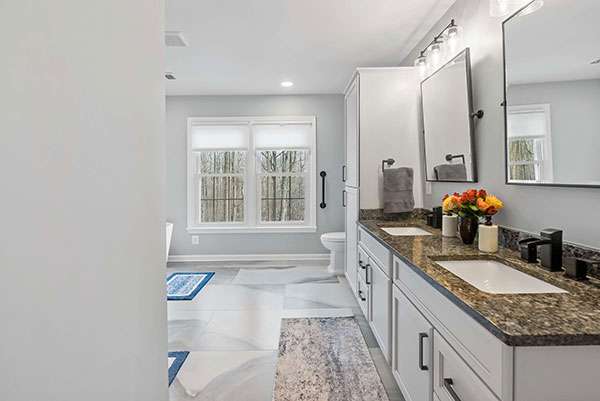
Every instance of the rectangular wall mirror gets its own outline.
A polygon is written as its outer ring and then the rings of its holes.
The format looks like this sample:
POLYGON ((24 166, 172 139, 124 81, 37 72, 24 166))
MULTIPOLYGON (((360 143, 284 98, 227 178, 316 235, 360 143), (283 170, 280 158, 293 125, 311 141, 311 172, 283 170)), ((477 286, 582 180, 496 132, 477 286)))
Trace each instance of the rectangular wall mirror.
POLYGON ((505 106, 506 182, 510 184, 587 187, 600 187, 600 47, 598 43, 600 39, 600 0, 565 1, 561 0, 535 0, 504 22, 505 106))
POLYGON ((469 49, 467 48, 421 83, 421 90, 423 114, 423 127, 426 173, 426 181, 467 182, 477 182, 477 176, 472 116, 472 104, 469 49))

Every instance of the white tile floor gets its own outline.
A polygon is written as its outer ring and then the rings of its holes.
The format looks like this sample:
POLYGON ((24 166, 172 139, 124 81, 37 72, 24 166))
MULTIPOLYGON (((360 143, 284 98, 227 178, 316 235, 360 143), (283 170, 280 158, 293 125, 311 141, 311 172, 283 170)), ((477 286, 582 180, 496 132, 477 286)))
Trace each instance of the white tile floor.
POLYGON ((209 284, 191 301, 168 301, 169 351, 190 351, 189 355, 170 388, 170 401, 198 400, 205 401, 271 401, 277 356, 281 319, 285 317, 316 317, 355 316, 359 324, 391 401, 404 401, 384 360, 365 318, 361 314, 345 279, 339 279, 328 274, 325 267, 305 265, 297 267, 283 263, 276 267, 265 264, 250 265, 243 268, 174 264, 167 269, 169 274, 178 271, 215 271, 215 275, 209 284))

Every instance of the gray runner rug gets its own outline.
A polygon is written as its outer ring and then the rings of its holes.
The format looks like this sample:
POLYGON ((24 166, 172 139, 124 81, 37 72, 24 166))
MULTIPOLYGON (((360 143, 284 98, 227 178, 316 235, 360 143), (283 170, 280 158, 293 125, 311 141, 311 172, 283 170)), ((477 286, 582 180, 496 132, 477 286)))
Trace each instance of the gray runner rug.
POLYGON ((388 398, 355 318, 345 318, 315 318, 283 319, 282 324, 273 400, 278 401, 388 401, 388 398))

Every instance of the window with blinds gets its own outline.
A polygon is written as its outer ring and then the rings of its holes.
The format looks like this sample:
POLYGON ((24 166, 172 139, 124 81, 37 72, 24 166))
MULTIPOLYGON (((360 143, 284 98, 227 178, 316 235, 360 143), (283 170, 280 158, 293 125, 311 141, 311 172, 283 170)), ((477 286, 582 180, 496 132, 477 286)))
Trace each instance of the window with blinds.
POLYGON ((550 105, 546 104, 532 105, 509 106, 507 114, 508 177, 511 182, 537 182, 552 181, 552 155, 550 125, 550 105))
POLYGON ((188 231, 195 232, 224 230, 245 232, 266 231, 316 231, 316 181, 315 174, 316 130, 314 117, 265 117, 255 118, 241 117, 237 118, 190 118, 188 122, 188 231))

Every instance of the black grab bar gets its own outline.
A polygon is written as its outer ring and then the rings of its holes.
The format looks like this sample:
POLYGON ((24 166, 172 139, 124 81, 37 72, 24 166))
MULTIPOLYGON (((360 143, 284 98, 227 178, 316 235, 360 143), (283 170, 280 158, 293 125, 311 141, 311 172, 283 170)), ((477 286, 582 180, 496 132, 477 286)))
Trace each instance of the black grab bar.
POLYGON ((325 178, 327 174, 325 171, 321 171, 320 174, 320 175, 322 179, 322 201, 320 204, 320 208, 324 209, 325 207, 326 209, 325 194, 325 178))

